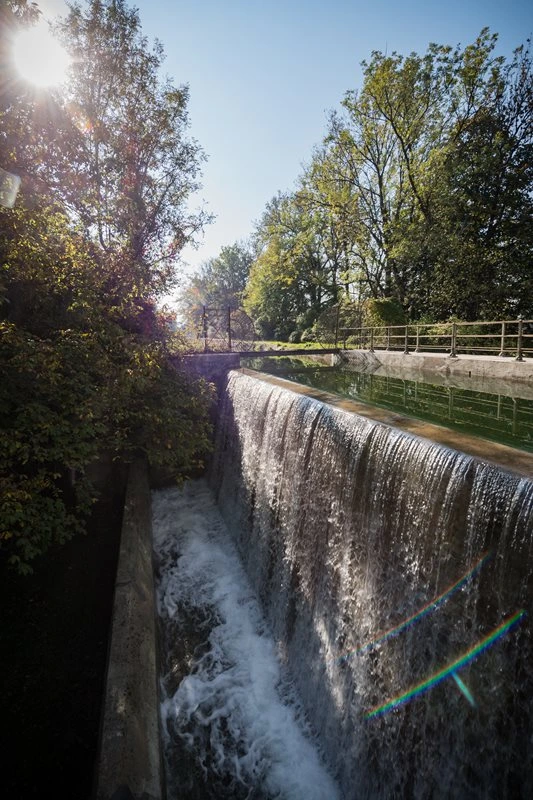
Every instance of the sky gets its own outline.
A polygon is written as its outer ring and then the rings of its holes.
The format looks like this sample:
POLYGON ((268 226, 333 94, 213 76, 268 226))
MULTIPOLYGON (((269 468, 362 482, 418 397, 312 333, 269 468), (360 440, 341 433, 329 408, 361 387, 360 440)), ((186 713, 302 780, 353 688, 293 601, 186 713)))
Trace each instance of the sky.
MULTIPOLYGON (((361 88, 361 61, 371 58, 372 51, 424 54, 430 42, 464 46, 474 41, 484 26, 499 34, 498 53, 507 56, 533 34, 533 2, 522 0, 402 0, 205 0, 138 0, 128 4, 138 8, 144 34, 162 42, 166 55, 165 72, 177 85, 189 84, 190 135, 200 143, 208 158, 203 167, 202 190, 192 201, 192 207, 204 206, 216 217, 196 249, 188 248, 183 252, 186 273, 194 273, 205 260, 217 256, 223 246, 248 238, 268 202, 278 191, 290 190, 326 133, 329 112, 338 109, 346 91, 361 88)), ((47 18, 66 13, 64 0, 37 0, 47 18)))

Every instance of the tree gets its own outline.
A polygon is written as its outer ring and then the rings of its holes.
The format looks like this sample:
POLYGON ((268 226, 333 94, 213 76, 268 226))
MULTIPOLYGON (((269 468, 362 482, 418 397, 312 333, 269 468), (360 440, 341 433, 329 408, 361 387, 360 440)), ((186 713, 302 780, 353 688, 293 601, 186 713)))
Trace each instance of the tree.
POLYGON ((327 235, 325 240, 342 242, 342 272, 348 292, 358 298, 393 298, 411 319, 427 316, 442 320, 454 315, 471 319, 531 313, 531 228, 532 74, 529 49, 519 48, 509 63, 494 54, 497 37, 484 29, 476 41, 463 49, 431 44, 424 56, 373 53, 369 62, 363 62, 363 88, 345 94, 342 114, 333 114, 323 147, 315 154, 306 184, 309 203, 329 214, 335 236, 327 235))
MULTIPOLYGON (((23 179, 15 208, 0 208, 0 362, 3 378, 0 388, 0 550, 13 566, 23 572, 31 569, 31 561, 45 552, 51 543, 63 541, 82 528, 95 494, 89 476, 88 466, 105 451, 123 462, 143 453, 151 464, 177 480, 198 469, 209 447, 211 390, 204 382, 194 380, 170 366, 165 341, 166 330, 153 299, 173 279, 179 243, 187 240, 195 224, 184 208, 198 168, 199 148, 185 141, 185 95, 178 100, 156 74, 157 59, 146 62, 138 17, 121 3, 91 3, 86 16, 76 7, 62 32, 68 38, 69 25, 80 24, 71 41, 88 45, 88 31, 97 32, 97 65, 86 52, 87 76, 94 67, 102 104, 92 130, 80 125, 82 107, 92 87, 74 82, 68 104, 48 93, 32 91, 11 73, 2 88, 0 154, 3 165, 23 179), (134 130, 132 115, 133 95, 127 79, 129 67, 138 90, 141 75, 132 68, 146 69, 147 91, 143 99, 154 99, 154 115, 161 125, 161 138, 156 140, 154 121, 138 119, 134 130), (116 44, 115 72, 104 86, 104 30, 110 37, 105 58, 116 44), (139 149, 127 146, 146 133, 139 149), (120 165, 121 147, 125 147, 125 167, 120 165)), ((9 15, 10 33, 24 22, 27 3, 3 3, 2 12, 9 15)))
POLYGON ((259 331, 262 336, 286 339, 292 332, 301 332, 312 325, 321 311, 337 301, 339 286, 339 242, 332 225, 330 213, 324 213, 318 202, 313 201, 303 178, 300 189, 293 194, 280 194, 271 201, 257 227, 255 236, 258 255, 252 267, 244 298, 244 308, 258 323, 259 331))
POLYGON ((242 306, 243 294, 248 278, 253 258, 251 245, 243 241, 238 241, 231 245, 222 247, 219 255, 206 261, 179 294, 179 307, 188 327, 192 330, 199 330, 203 306, 235 310, 242 306))
POLYGON ((99 245, 112 267, 109 277, 111 292, 158 296, 169 291, 175 280, 175 262, 183 246, 192 240, 209 218, 202 212, 190 212, 187 203, 189 196, 196 190, 204 155, 198 144, 186 135, 189 122, 187 108, 189 92, 187 86, 175 87, 170 80, 160 78, 164 56, 162 46, 157 42, 151 47, 142 32, 138 11, 127 7, 124 0, 90 0, 86 9, 74 4, 66 20, 57 27, 74 58, 67 105, 70 115, 82 133, 83 147, 74 161, 63 192, 66 201, 99 245))
POLYGON ((52 542, 63 542, 83 527, 83 520, 90 511, 94 493, 87 467, 105 451, 124 461, 143 453, 151 464, 176 477, 196 471, 209 447, 209 389, 204 383, 191 380, 169 365, 163 340, 129 332, 110 317, 91 250, 84 238, 71 229, 66 215, 46 208, 31 212, 23 206, 13 211, 0 211, 4 231, 9 223, 14 230, 6 245, 4 268, 4 300, 0 322, 0 360, 3 378, 0 391, 0 483, 2 498, 0 509, 0 545, 12 564, 22 571, 28 570, 32 559, 45 552, 52 542))
POLYGON ((455 133, 452 146, 444 151, 440 173, 445 188, 439 198, 438 208, 440 228, 446 238, 447 247, 433 253, 437 276, 430 300, 436 315, 444 318, 452 312, 465 319, 529 316, 533 313, 533 270, 531 264, 533 249, 533 169, 531 159, 533 148, 533 74, 530 50, 518 47, 511 62, 501 67, 495 89, 470 121, 455 133))

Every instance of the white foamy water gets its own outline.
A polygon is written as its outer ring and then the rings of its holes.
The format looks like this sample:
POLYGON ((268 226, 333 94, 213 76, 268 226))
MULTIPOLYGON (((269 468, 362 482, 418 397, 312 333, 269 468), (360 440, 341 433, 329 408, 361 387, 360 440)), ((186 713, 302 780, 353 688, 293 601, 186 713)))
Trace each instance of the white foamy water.
MULTIPOLYGON (((176 740, 191 753, 207 786, 225 787, 224 794, 216 787, 212 793, 197 796, 267 798, 282 800, 336 800, 340 795, 334 782, 324 767, 301 714, 297 697, 277 657, 276 646, 268 630, 255 595, 245 575, 236 550, 206 484, 195 480, 181 489, 168 489, 153 493, 153 523, 154 543, 160 574, 157 589, 158 609, 167 638, 180 637, 180 626, 187 618, 190 628, 195 625, 203 639, 194 654, 181 652, 174 665, 172 655, 167 661, 162 682, 167 691, 160 708, 167 739, 165 744, 167 767, 172 761, 172 750, 176 740), (190 666, 176 687, 167 676, 183 668, 184 663, 190 666)), ((168 778, 169 799, 181 791, 179 778, 170 774, 168 778)))

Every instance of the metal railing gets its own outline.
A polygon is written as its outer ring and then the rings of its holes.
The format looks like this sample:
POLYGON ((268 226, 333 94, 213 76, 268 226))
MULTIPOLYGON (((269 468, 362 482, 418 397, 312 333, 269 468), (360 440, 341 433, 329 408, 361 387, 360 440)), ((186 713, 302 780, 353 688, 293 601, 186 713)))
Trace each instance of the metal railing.
POLYGON ((214 307, 202 306, 199 324, 196 334, 197 339, 203 340, 203 352, 237 352, 251 349, 256 338, 252 319, 241 309, 234 309, 230 307, 214 307))
POLYGON ((456 358, 458 354, 479 355, 496 355, 500 357, 514 357, 516 361, 523 361, 525 357, 533 357, 533 320, 518 320, 435 323, 429 324, 410 324, 376 327, 340 328, 339 333, 342 337, 344 349, 355 349, 399 351, 405 354, 424 352, 446 352, 450 358, 456 358))

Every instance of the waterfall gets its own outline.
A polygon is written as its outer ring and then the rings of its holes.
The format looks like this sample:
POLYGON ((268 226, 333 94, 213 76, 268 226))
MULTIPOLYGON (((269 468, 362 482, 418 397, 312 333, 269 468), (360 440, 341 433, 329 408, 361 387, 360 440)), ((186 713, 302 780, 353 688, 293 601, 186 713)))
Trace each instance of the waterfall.
POLYGON ((312 732, 306 723, 289 671, 280 664, 274 643, 256 597, 244 573, 240 559, 205 481, 199 480, 185 485, 181 491, 176 487, 154 492, 153 515, 154 544, 158 567, 157 595, 162 644, 161 713, 167 800, 326 800, 340 800, 338 790, 323 764, 312 732))
POLYGON ((531 632, 533 577, 533 482, 521 476, 380 423, 335 408, 254 377, 232 371, 223 399, 209 480, 254 589, 261 602, 281 660, 294 677, 309 725, 319 739, 328 764, 346 800, 405 798, 529 798, 533 796, 533 666, 531 632))

